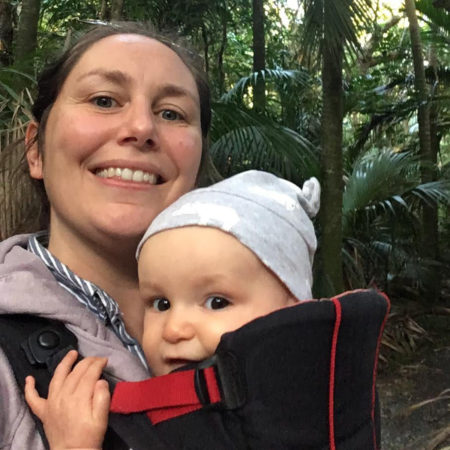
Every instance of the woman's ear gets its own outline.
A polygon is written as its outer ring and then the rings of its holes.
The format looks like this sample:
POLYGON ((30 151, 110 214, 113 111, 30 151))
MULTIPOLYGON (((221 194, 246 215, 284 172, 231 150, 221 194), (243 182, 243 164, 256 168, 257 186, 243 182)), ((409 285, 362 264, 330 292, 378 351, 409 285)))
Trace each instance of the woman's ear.
POLYGON ((43 179, 43 168, 42 155, 38 147, 38 141, 37 137, 38 131, 38 123, 32 120, 28 125, 25 136, 26 156, 29 168, 30 176, 35 179, 43 179))

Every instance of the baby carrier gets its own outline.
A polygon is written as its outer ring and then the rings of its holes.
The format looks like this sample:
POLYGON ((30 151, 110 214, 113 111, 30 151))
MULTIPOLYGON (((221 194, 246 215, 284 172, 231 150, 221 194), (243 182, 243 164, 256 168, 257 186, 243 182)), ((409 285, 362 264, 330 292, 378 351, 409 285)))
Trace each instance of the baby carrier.
MULTIPOLYGON (((163 449, 250 449, 361 450, 378 449, 380 441, 379 412, 375 384, 378 353, 382 332, 389 310, 389 299, 376 291, 361 290, 349 292, 328 300, 304 302, 257 319, 237 330, 223 336, 214 356, 203 362, 166 375, 139 382, 119 382, 113 389, 109 429, 104 448, 163 449)), ((63 354, 77 343, 63 325, 44 322, 25 341, 16 343, 26 352, 11 351, 12 335, 1 343, 11 362, 19 384, 23 385, 24 377, 31 373, 37 377, 37 387, 41 395, 46 395, 50 373, 63 354), (54 330, 62 343, 49 352, 40 348, 54 330)), ((12 323, 7 316, 2 322, 12 323)))

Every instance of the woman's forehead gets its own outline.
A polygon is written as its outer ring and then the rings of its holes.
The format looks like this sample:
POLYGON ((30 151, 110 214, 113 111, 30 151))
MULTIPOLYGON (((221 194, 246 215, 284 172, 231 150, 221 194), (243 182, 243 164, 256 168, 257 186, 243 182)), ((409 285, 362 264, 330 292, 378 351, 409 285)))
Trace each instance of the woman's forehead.
POLYGON ((116 34, 101 39, 84 52, 69 74, 68 78, 76 81, 89 73, 116 71, 133 74, 139 78, 164 78, 166 82, 178 82, 193 91, 197 98, 197 89, 194 77, 190 69, 175 51, 157 40, 143 35, 135 34, 116 34))
MULTIPOLYGON (((103 58, 107 61, 118 61, 125 65, 129 61, 135 58, 139 54, 148 54, 148 58, 152 55, 156 55, 160 58, 173 60, 185 65, 177 53, 168 46, 153 38, 147 36, 136 34, 117 34, 105 37, 96 42, 82 54, 79 62, 77 65, 85 60, 95 63, 99 57, 103 58)), ((140 62, 145 65, 147 57, 140 62)))

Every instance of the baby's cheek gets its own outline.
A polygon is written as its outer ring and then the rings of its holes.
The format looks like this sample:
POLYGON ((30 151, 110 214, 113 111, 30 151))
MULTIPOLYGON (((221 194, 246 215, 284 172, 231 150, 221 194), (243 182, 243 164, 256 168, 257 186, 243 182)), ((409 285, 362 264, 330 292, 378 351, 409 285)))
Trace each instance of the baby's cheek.
POLYGON ((156 357, 159 353, 159 341, 160 341, 154 331, 154 327, 148 320, 144 319, 144 331, 141 344, 145 355, 148 362, 150 366, 152 361, 156 359, 156 357))
POLYGON ((206 342, 205 348, 207 348, 209 356, 215 353, 216 349, 220 342, 222 336, 226 333, 235 331, 256 317, 252 314, 245 311, 239 311, 239 314, 235 313, 231 314, 223 315, 216 321, 208 321, 208 338, 203 341, 206 342))
POLYGON ((224 334, 229 331, 232 331, 232 328, 226 327, 222 324, 218 323, 218 324, 209 323, 205 335, 204 333, 203 345, 205 349, 206 353, 208 357, 212 356, 215 352, 222 336, 224 334))

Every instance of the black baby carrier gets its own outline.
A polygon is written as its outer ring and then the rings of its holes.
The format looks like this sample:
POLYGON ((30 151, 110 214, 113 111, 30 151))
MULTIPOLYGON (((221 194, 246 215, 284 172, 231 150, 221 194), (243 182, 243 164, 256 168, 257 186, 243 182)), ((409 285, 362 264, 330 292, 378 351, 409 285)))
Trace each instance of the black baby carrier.
MULTIPOLYGON (((214 356, 203 362, 166 375, 139 382, 121 382, 114 387, 109 426, 104 448, 161 449, 247 449, 364 450, 378 449, 380 441, 379 411, 375 383, 378 354, 382 332, 389 310, 388 298, 374 291, 361 290, 349 292, 330 299, 301 303, 254 320, 236 331, 224 335, 214 356)), ((31 373, 37 377, 37 387, 42 396, 46 394, 50 373, 63 353, 77 344, 65 327, 45 321, 44 327, 40 326, 20 344, 28 357, 19 358, 27 363, 17 363, 18 355, 2 345, 11 362, 19 383, 23 385, 24 377, 31 373), (62 344, 36 362, 32 372, 29 363, 35 360, 36 340, 55 329, 62 344)), ((11 346, 11 334, 5 346, 11 346)))

